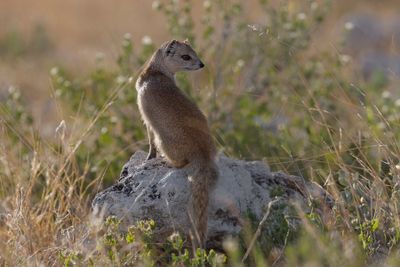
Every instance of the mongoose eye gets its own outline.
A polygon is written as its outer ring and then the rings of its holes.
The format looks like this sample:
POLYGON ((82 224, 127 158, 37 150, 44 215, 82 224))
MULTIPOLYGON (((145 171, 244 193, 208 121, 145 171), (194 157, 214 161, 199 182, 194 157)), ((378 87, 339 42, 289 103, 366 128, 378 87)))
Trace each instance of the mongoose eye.
POLYGON ((186 61, 190 60, 192 58, 188 55, 182 55, 181 58, 186 61))

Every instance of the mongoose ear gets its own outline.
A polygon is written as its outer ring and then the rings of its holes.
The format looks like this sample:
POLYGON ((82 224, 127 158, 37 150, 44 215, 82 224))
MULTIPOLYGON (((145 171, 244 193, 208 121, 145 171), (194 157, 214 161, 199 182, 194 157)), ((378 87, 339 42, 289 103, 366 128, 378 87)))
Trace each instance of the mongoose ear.
POLYGON ((165 52, 167 56, 169 55, 173 55, 175 52, 176 44, 179 42, 176 40, 170 40, 172 41, 168 42, 165 48, 165 52))
POLYGON ((187 38, 182 42, 185 44, 190 45, 190 42, 188 38, 187 38))

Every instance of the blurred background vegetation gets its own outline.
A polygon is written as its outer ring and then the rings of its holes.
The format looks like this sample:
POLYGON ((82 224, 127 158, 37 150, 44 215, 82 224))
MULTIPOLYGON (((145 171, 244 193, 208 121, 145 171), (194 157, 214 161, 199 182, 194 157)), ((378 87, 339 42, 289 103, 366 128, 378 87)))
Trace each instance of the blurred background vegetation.
MULTIPOLYGON (((22 249, 21 265, 30 257, 38 262, 62 259, 66 265, 80 257, 85 263, 92 256, 78 249, 74 238, 66 240, 62 233, 72 228, 70 235, 79 237, 78 225, 87 223, 90 198, 100 189, 115 182, 123 164, 136 149, 146 149, 145 133, 136 105, 135 80, 142 65, 161 43, 172 38, 189 39, 207 66, 203 71, 178 75, 178 84, 201 108, 209 119, 219 150, 230 156, 250 160, 265 160, 273 170, 280 170, 320 183, 335 197, 334 211, 322 215, 313 213, 305 215, 306 226, 303 234, 289 244, 283 239, 274 246, 260 243, 261 259, 256 252, 248 264, 272 264, 284 258, 290 266, 316 264, 311 266, 360 266, 380 260, 395 261, 400 237, 399 210, 399 184, 400 92, 398 87, 400 75, 400 7, 397 1, 331 1, 327 0, 243 1, 228 0, 206 1, 175 0, 157 1, 58 1, 46 0, 37 2, 3 0, 0 4, 0 148, 0 237, 11 247, 22 249), (309 245, 316 240, 320 250, 309 245), (28 230, 33 224, 38 229, 33 232, 28 230)), ((0 261, 14 259, 13 249, 4 249, 0 261)), ((233 263, 239 252, 226 250, 233 263)))

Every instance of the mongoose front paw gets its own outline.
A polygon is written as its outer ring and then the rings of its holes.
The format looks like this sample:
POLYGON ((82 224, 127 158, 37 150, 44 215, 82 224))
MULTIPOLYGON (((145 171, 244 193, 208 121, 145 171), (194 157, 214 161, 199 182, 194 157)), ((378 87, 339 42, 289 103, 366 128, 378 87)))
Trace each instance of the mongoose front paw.
POLYGON ((156 158, 156 153, 149 153, 146 159, 146 160, 150 160, 154 158, 156 158))

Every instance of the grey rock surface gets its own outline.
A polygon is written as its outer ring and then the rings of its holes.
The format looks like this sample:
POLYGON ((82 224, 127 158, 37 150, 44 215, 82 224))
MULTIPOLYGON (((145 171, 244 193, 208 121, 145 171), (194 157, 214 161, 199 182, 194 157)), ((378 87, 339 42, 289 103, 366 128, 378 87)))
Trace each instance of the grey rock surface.
POLYGON ((397 81, 400 73, 400 57, 397 53, 393 53, 394 49, 400 40, 400 19, 395 16, 382 17, 368 13, 351 13, 343 18, 342 24, 340 22, 341 33, 344 37, 343 43, 344 53, 348 54, 355 60, 357 68, 360 72, 365 80, 369 80, 375 77, 376 74, 390 80, 397 81))
MULTIPOLYGON (((190 226, 190 220, 187 210, 190 205, 190 189, 185 168, 177 169, 170 167, 160 158, 145 161, 146 153, 138 150, 124 166, 117 184, 97 194, 92 203, 94 212, 105 217, 112 215, 122 218, 124 225, 133 225, 137 220, 152 219, 156 222, 156 236, 162 239, 177 231, 187 233, 190 226)), ((266 164, 260 161, 253 161, 249 162, 231 159, 221 155, 217 159, 217 164, 219 168, 219 179, 210 197, 208 230, 209 240, 221 240, 223 236, 239 234, 245 218, 249 213, 259 221, 263 216, 268 203, 278 195, 285 201, 294 200, 304 205, 310 197, 326 198, 325 191, 316 184, 306 182, 301 178, 280 173, 273 173, 266 164)))

